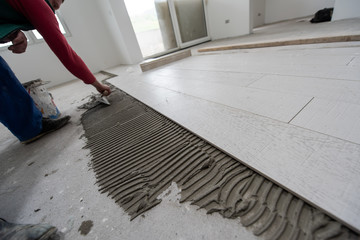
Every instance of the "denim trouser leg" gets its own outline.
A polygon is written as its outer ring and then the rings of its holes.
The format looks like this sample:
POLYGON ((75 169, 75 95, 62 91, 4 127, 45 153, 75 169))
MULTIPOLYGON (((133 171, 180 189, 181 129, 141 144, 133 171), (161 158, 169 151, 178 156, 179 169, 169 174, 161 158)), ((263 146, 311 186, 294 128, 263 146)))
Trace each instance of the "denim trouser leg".
POLYGON ((42 128, 42 114, 36 107, 31 97, 21 84, 4 59, 0 55, 0 122, 6 126, 21 142, 32 138, 39 134, 42 128))

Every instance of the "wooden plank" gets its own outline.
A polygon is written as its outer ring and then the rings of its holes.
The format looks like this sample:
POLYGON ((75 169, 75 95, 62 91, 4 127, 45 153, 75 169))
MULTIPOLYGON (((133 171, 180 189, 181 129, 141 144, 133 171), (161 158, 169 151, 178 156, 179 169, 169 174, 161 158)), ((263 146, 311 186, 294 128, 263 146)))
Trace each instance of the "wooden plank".
POLYGON ((174 62, 185 58, 191 56, 191 50, 189 49, 187 50, 179 51, 174 53, 163 56, 156 58, 148 59, 141 63, 140 62, 140 66, 143 72, 148 71, 155 68, 174 62))
MULTIPOLYGON (((186 68, 198 70, 198 65, 208 65, 208 68, 212 68, 216 66, 220 69, 225 67, 225 69, 230 68, 234 68, 234 66, 260 66, 264 67, 269 66, 271 67, 275 65, 286 66, 298 65, 303 66, 339 66, 344 67, 359 54, 358 48, 338 48, 329 50, 323 49, 309 49, 305 50, 301 49, 297 50, 279 51, 274 50, 243 52, 234 52, 227 54, 210 54, 193 56, 185 61, 180 61, 177 63, 170 66, 188 66, 186 68)), ((217 70, 216 68, 212 70, 217 70)))
POLYGON ((284 46, 295 45, 311 44, 328 43, 341 42, 356 41, 360 41, 360 35, 346 35, 342 36, 335 36, 323 37, 309 38, 289 40, 277 41, 262 42, 256 43, 241 44, 237 44, 225 46, 221 46, 213 47, 198 49, 198 52, 208 52, 221 51, 241 49, 261 48, 268 47, 284 46))
POLYGON ((243 163, 259 172, 313 205, 323 210, 336 219, 344 223, 356 231, 360 233, 360 223, 358 219, 360 212, 360 205, 358 201, 360 197, 360 145, 323 134, 284 123, 247 112, 172 91, 139 81, 130 81, 123 78, 114 78, 109 81, 116 86, 210 142, 236 158, 243 163))

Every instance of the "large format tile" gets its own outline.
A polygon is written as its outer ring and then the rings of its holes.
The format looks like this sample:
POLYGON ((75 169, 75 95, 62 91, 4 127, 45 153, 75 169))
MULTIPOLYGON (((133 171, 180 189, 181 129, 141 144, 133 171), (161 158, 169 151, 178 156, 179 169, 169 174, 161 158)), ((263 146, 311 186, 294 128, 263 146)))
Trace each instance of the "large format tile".
POLYGON ((223 150, 243 163, 314 205, 353 228, 359 230, 360 226, 357 220, 360 213, 360 207, 356 200, 360 198, 360 179, 359 175, 360 167, 358 160, 360 156, 360 145, 351 143, 340 139, 294 126, 247 112, 179 93, 163 88, 159 88, 149 84, 139 84, 136 88, 122 83, 121 79, 114 78, 110 82, 124 91, 138 99, 223 150), (163 99, 162 103, 153 100, 159 96, 163 99))
POLYGON ((349 103, 360 104, 360 81, 345 80, 339 79, 331 79, 323 78, 288 76, 271 75, 267 75, 255 82, 248 86, 251 88, 261 89, 265 90, 289 93, 298 94, 324 99, 345 102, 349 103))
POLYGON ((303 50, 289 47, 223 54, 195 56, 143 74, 133 71, 126 75, 112 79, 111 83, 233 156, 240 161, 351 227, 359 232, 360 226, 358 219, 360 208, 358 201, 360 197, 360 148, 357 127, 358 117, 360 113, 358 105, 358 91, 360 79, 360 71, 356 66, 360 47, 348 46, 332 45, 318 45, 319 48, 303 46, 303 50))
MULTIPOLYGON (((236 81, 230 81, 225 77, 216 82, 216 78, 209 76, 206 81, 202 81, 195 77, 188 76, 182 79, 180 78, 174 78, 171 76, 159 76, 154 73, 151 75, 142 75, 137 81, 142 82, 181 93, 225 105, 231 107, 251 112, 260 115, 279 120, 279 121, 288 122, 311 100, 311 97, 303 95, 283 92, 270 91, 266 90, 242 87, 241 85, 243 81, 238 78, 239 85, 236 84, 236 81)), ((189 72, 187 70, 183 70, 184 75, 189 72)), ((192 74, 196 74, 193 70, 192 74)))
POLYGON ((319 99, 315 98, 291 123, 295 125, 333 136, 359 144, 360 144, 360 104, 353 104, 344 102, 319 99))

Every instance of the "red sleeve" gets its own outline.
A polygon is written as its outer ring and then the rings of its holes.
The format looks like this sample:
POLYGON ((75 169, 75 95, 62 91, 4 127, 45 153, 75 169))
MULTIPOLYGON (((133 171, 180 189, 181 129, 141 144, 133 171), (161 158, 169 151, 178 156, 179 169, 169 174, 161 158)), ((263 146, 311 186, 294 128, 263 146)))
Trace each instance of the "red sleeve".
POLYGON ((93 83, 96 80, 94 76, 83 61, 70 46, 65 38, 61 32, 55 15, 51 9, 44 0, 7 0, 11 6, 26 17, 29 21, 38 31, 42 35, 44 39, 51 49, 66 68, 74 75, 78 78, 84 81, 84 83, 89 84, 93 83))

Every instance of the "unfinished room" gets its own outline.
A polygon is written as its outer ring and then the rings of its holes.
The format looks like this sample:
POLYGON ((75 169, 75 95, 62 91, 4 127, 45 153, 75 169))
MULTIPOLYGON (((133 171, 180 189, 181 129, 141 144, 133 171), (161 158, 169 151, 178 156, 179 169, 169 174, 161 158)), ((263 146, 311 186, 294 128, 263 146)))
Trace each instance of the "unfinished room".
POLYGON ((64 0, 0 0, 0 179, 0 240, 60 239, 153 240, 178 239, 234 240, 289 239, 360 240, 360 0, 64 0))

